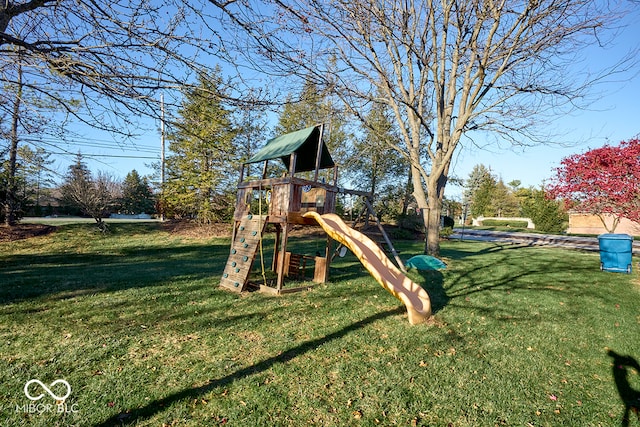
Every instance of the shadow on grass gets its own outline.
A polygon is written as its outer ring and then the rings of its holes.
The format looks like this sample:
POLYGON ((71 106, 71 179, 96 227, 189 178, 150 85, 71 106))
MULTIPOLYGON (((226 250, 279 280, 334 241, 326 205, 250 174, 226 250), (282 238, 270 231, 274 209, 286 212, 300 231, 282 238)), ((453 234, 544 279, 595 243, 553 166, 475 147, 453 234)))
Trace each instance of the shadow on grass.
POLYGON ((444 257, 459 260, 471 257, 475 257, 498 252, 503 250, 520 249, 523 247, 522 245, 504 244, 493 242, 489 243, 485 242, 471 242, 467 241, 462 243, 469 243, 468 250, 460 247, 451 248, 453 247, 442 248, 441 255, 444 257), (476 244, 487 245, 487 246, 479 250, 477 249, 476 244))
POLYGON ((640 365, 636 359, 630 356, 624 356, 619 354, 612 350, 608 350, 608 356, 612 358, 612 376, 618 392, 624 406, 623 417, 622 415, 621 426, 626 427, 630 425, 631 415, 634 412, 639 423, 640 421, 640 391, 633 388, 629 380, 629 375, 634 369, 640 376, 640 365))
POLYGON ((343 337, 372 323, 404 312, 404 307, 397 308, 379 313, 347 326, 335 332, 320 338, 305 342, 282 353, 237 371, 224 377, 210 381, 206 384, 199 387, 189 388, 152 402, 145 406, 128 412, 115 415, 101 423, 95 425, 95 427, 106 427, 135 424, 153 416, 176 402, 186 399, 195 399, 219 387, 224 387, 236 381, 265 371, 277 364, 282 364, 290 361, 297 357, 314 350, 326 343, 343 337))
POLYGON ((613 276, 600 272, 597 255, 554 248, 541 248, 519 245, 500 245, 474 242, 463 244, 456 244, 443 250, 443 256, 452 260, 450 269, 445 270, 444 287, 448 299, 447 307, 510 322, 518 320, 539 322, 545 315, 566 316, 567 321, 573 321, 574 314, 579 314, 580 310, 576 304, 569 304, 558 310, 546 303, 557 300, 561 306, 566 301, 604 301, 614 294, 605 292, 613 285, 624 282, 624 277, 613 276))
POLYGON ((566 285, 573 279, 552 279, 550 275, 565 275, 570 272, 572 277, 582 274, 589 275, 597 271, 596 266, 577 264, 574 258, 559 258, 554 254, 547 257, 529 256, 526 247, 515 245, 507 246, 495 245, 479 251, 467 253, 459 251, 451 251, 447 255, 457 259, 475 256, 486 255, 475 261, 466 265, 470 266, 463 271, 458 271, 448 282, 449 296, 453 298, 467 296, 472 294, 495 290, 504 291, 520 290, 524 289, 554 291, 563 291, 568 290, 566 285), (522 279, 545 276, 545 280, 530 280, 522 281, 522 279))
POLYGON ((427 291, 431 302, 432 314, 435 314, 447 306, 450 300, 444 287, 444 276, 440 270, 429 270, 427 271, 419 271, 419 274, 425 279, 425 283, 421 286, 427 291))
POLYGON ((209 277, 217 279, 222 273, 228 248, 226 244, 188 245, 170 247, 150 246, 133 249, 129 248, 117 250, 110 254, 90 253, 81 253, 33 255, 14 255, 3 258, 0 268, 0 304, 6 304, 53 295, 57 298, 63 299, 81 295, 160 285, 169 280, 178 282, 182 279, 195 280, 209 277))

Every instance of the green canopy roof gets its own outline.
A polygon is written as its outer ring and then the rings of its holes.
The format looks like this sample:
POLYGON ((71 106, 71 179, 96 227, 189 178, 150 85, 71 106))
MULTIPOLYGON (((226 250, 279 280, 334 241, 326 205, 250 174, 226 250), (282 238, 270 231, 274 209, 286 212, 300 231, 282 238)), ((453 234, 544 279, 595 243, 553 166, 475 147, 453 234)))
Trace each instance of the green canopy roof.
MULTIPOLYGON (((320 140, 320 126, 314 126, 304 129, 279 136, 268 141, 266 145, 257 153, 246 162, 249 163, 255 163, 280 158, 288 169, 290 166, 290 155, 295 152, 297 156, 295 172, 315 171, 316 161, 316 157, 320 140)), ((323 143, 320 162, 320 169, 324 169, 332 167, 335 165, 326 146, 323 143)))

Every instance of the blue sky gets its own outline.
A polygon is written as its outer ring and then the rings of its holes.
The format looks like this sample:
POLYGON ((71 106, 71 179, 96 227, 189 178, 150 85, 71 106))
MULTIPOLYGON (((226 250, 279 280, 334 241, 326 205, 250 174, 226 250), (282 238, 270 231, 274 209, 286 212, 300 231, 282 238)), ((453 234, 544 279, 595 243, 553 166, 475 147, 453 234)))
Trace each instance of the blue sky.
MULTIPOLYGON (((451 171, 453 176, 466 179, 474 166, 480 164, 490 167, 494 174, 506 181, 520 180, 523 186, 538 186, 553 175, 553 171, 563 157, 609 143, 616 144, 640 134, 640 64, 636 64, 635 68, 615 77, 615 80, 597 86, 592 93, 597 99, 587 110, 574 112, 557 118, 551 126, 551 132, 562 136, 561 140, 570 145, 566 147, 548 145, 531 147, 523 149, 476 149, 462 148, 454 158, 451 171)), ((94 131, 80 131, 90 140, 98 137, 98 143, 91 146, 83 144, 71 149, 74 153, 79 149, 85 154, 94 156, 86 159, 91 171, 104 170, 122 179, 132 168, 145 175, 153 172, 147 165, 159 158, 160 148, 159 123, 147 123, 147 128, 134 144, 118 145, 105 135, 97 137, 94 131)), ((581 69, 590 68, 595 71, 615 62, 629 50, 640 47, 640 8, 628 15, 622 24, 628 24, 613 40, 613 46, 607 50, 596 48, 590 49, 589 56, 585 63, 579 65, 581 69)), ((64 173, 67 167, 73 160, 70 156, 58 157, 57 168, 60 173, 64 173)), ((445 193, 448 198, 459 198, 462 190, 450 185, 445 193)))

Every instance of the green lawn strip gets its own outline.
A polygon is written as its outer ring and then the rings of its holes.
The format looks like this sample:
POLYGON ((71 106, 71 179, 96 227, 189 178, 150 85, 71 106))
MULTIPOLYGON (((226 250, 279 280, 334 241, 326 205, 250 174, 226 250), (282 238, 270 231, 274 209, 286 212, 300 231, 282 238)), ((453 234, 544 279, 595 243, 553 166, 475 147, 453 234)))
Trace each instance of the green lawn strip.
MULTIPOLYGON (((449 267, 441 272, 409 272, 431 293, 436 313, 429 325, 410 326, 402 305, 375 282, 351 254, 332 263, 332 281, 309 291, 278 297, 253 292, 240 296, 216 288, 228 254, 229 239, 190 239, 171 236, 152 224, 117 224, 108 235, 96 234, 90 225, 64 225, 51 235, 0 246, 0 425, 25 426, 176 425, 449 425, 461 426, 526 425, 590 425, 619 426, 624 408, 615 387, 607 348, 638 358, 640 293, 636 273, 629 275, 599 272, 598 254, 552 249, 465 242, 443 242, 443 256, 449 267), (73 387, 66 413, 25 411, 24 384, 34 377, 46 384, 63 377, 73 387)), ((292 239, 300 253, 314 253, 324 240, 292 239)), ((421 243, 397 242, 404 258, 421 252, 421 243)), ((640 374, 628 377, 633 387, 640 388, 640 374)), ((48 395, 41 400, 54 403, 48 395)))

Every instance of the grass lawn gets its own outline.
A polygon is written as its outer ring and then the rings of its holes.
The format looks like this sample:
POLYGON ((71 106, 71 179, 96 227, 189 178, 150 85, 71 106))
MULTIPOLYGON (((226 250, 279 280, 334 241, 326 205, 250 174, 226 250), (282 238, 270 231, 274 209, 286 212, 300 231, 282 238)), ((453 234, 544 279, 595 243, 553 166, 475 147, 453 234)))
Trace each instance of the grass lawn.
MULTIPOLYGON (((0 426, 211 426, 215 425, 262 426, 350 425, 355 426, 621 426, 625 407, 615 383, 629 386, 624 397, 635 398, 631 389, 640 390, 640 376, 620 359, 614 363, 608 349, 640 360, 640 287, 636 271, 631 275, 599 272, 598 254, 536 247, 503 246, 476 242, 443 242, 442 253, 450 268, 439 273, 410 273, 430 292, 436 312, 430 324, 411 326, 401 303, 381 288, 350 253, 332 264, 332 282, 305 292, 276 297, 256 292, 238 295, 217 288, 229 249, 229 239, 183 237, 165 232, 158 223, 114 224, 110 234, 102 235, 90 224, 63 225, 50 235, 0 245, 0 426), (37 378, 59 397, 68 390, 58 379, 65 379, 73 390, 62 407, 38 384, 29 385, 30 396, 45 395, 33 403, 24 395, 25 383, 37 378)), ((397 242, 404 255, 421 252, 420 242, 397 242)), ((320 242, 299 240, 299 250, 313 253, 320 242)))

